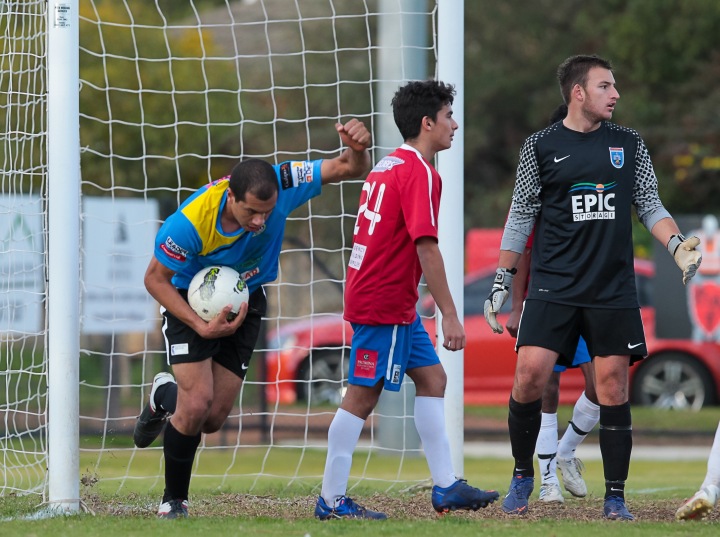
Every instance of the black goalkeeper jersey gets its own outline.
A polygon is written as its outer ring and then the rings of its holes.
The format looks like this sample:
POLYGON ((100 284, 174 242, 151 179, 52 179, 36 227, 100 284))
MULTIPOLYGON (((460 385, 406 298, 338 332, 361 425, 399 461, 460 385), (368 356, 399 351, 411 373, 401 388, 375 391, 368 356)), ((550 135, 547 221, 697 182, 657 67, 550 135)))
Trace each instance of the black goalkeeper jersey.
POLYGON ((669 216, 658 196, 657 181, 647 149, 636 131, 605 121, 595 131, 584 133, 570 130, 559 122, 527 138, 521 151, 513 199, 501 248, 521 252, 529 235, 535 230, 532 248, 531 277, 527 298, 585 307, 614 308, 639 308, 635 284, 631 205, 636 206, 640 220, 649 230, 660 219, 669 216))

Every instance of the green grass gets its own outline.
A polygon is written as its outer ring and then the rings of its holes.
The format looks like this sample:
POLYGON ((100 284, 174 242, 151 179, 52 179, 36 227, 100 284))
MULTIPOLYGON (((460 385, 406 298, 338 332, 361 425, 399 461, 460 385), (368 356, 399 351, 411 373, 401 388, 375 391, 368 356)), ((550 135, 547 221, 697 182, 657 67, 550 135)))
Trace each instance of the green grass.
MULTIPOLYGON (((356 521, 319 522, 312 518, 312 503, 319 490, 325 454, 323 450, 306 450, 301 458, 299 450, 286 450, 265 462, 266 472, 305 475, 291 484, 287 478, 264 478, 257 481, 254 475, 263 467, 264 450, 254 449, 243 450, 234 463, 226 449, 201 458, 196 474, 227 470, 238 475, 222 483, 215 479, 194 478, 191 490, 191 519, 173 522, 155 520, 153 514, 162 491, 162 482, 131 481, 119 491, 113 478, 125 474, 130 452, 120 451, 103 458, 97 482, 82 486, 82 498, 95 512, 95 516, 83 515, 29 521, 17 518, 37 512, 38 497, 4 497, 0 502, 0 535, 27 536, 50 535, 80 537, 102 535, 106 537, 143 535, 156 537, 207 534, 312 537, 337 535, 365 537, 368 532, 380 536, 436 537, 440 533, 452 533, 453 537, 492 535, 575 535, 581 530, 584 537, 605 536, 609 530, 621 536, 644 535, 708 535, 717 533, 720 519, 690 524, 672 523, 673 512, 681 502, 695 491, 704 476, 706 465, 705 461, 633 461, 627 491, 631 510, 644 515, 635 524, 614 523, 598 520, 604 483, 601 462, 587 460, 585 475, 589 490, 588 499, 566 499, 566 505, 555 511, 541 511, 544 507, 531 503, 531 518, 518 520, 503 515, 497 505, 474 513, 456 513, 440 518, 431 513, 428 490, 404 492, 405 484, 392 486, 385 480, 396 478, 413 482, 425 480, 429 474, 423 458, 404 459, 400 473, 397 457, 372 456, 365 475, 378 481, 366 480, 357 486, 357 479, 351 480, 352 494, 372 507, 394 513, 393 519, 379 523, 356 521), (406 513, 398 506, 407 505, 414 510, 406 513), (576 512, 578 518, 567 518, 576 512)), ((511 462, 509 455, 503 459, 465 459, 465 475, 473 485, 505 491, 509 481, 511 462)), ((159 473, 160 451, 137 451, 132 462, 133 473, 159 473)), ((365 466, 367 454, 359 450, 355 458, 352 476, 358 476, 365 466)), ((93 458, 84 453, 81 463, 90 464, 93 458)), ((531 499, 537 499, 537 488, 531 499)))
MULTIPOLYGON (((325 453, 322 449, 261 448, 253 447, 203 451, 196 464, 191 490, 191 519, 173 522, 155 520, 154 513, 163 488, 162 452, 158 449, 130 450, 127 437, 109 435, 106 450, 99 457, 97 437, 81 439, 81 498, 96 514, 25 521, 21 518, 39 512, 39 496, 0 496, 0 535, 25 536, 137 536, 196 535, 201 532, 231 536, 238 535, 318 537, 342 534, 349 537, 368 535, 411 537, 435 536, 447 532, 455 537, 493 535, 502 536, 567 535, 604 536, 610 531, 621 536, 656 535, 700 536, 718 533, 720 516, 715 515, 707 522, 679 524, 673 521, 674 510, 699 487, 706 470, 706 461, 632 461, 627 489, 630 508, 640 519, 635 523, 611 523, 599 519, 604 485, 601 461, 587 460, 585 476, 590 495, 585 499, 567 499, 564 507, 549 511, 532 502, 530 518, 518 520, 504 516, 496 505, 476 513, 455 513, 439 519, 431 513, 428 490, 404 490, 426 481, 429 474, 424 458, 384 456, 360 450, 355 455, 349 492, 371 508, 388 510, 393 519, 380 523, 356 521, 321 522, 312 519, 312 506, 321 484, 325 453)), ((699 412, 670 412, 644 408, 633 408, 634 431, 714 434, 718 419, 717 409, 706 409, 699 412)), ((503 458, 465 458, 465 475, 472 485, 506 491, 513 462, 509 453, 503 458)), ((493 421, 499 430, 506 426, 506 407, 466 407, 466 417, 493 421)), ((568 422, 572 407, 559 408, 559 423, 568 422)), ((539 486, 531 498, 536 501, 539 486)), ((643 442, 654 442, 652 436, 643 442)))
MULTIPOLYGON (((633 428, 635 432, 661 434, 672 434, 684 432, 714 433, 717 428, 720 415, 718 407, 707 407, 697 411, 674 411, 641 406, 632 406, 633 428)), ((483 418, 497 421, 497 425, 501 427, 506 426, 507 420, 507 406, 465 406, 465 418, 483 418)), ((571 419, 573 407, 568 405, 558 407, 558 424, 566 424, 571 419)))
POLYGON ((527 523, 523 521, 487 520, 478 521, 455 517, 446 517, 435 521, 391 520, 380 522, 346 521, 324 522, 312 520, 300 520, 282 521, 274 519, 220 518, 197 518, 173 522, 114 517, 105 518, 71 517, 63 520, 5 523, 0 527, 15 537, 50 535, 60 537, 78 537, 89 535, 140 537, 161 537, 196 536, 200 534, 221 535, 225 537, 244 536, 268 536, 327 537, 341 535, 345 537, 390 536, 436 537, 443 533, 458 537, 496 536, 500 537, 581 535, 585 537, 605 537, 611 530, 614 535, 627 536, 693 536, 716 535, 718 530, 717 524, 702 524, 685 525, 670 523, 616 523, 610 528, 607 522, 567 521, 562 522, 542 521, 527 523))

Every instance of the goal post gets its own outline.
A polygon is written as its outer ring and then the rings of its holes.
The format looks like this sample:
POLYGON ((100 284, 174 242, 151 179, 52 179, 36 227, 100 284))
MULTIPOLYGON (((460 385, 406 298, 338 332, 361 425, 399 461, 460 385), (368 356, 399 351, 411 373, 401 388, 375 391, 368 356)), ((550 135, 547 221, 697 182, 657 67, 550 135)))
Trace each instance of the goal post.
MULTIPOLYGON (((450 286, 461 315, 463 306, 463 0, 191 0, 187 2, 146 2, 142 0, 30 0, 0 3, 7 45, 0 53, 0 118, 5 124, 0 217, 0 264, 9 281, 0 291, 0 333, 4 370, 0 409, 4 438, 0 446, 0 497, 10 494, 40 494, 49 513, 74 513, 82 508, 84 488, 99 482, 105 492, 162 493, 163 466, 161 440, 144 450, 132 446, 132 428, 148 397, 153 376, 167 367, 157 304, 146 293, 142 279, 159 225, 197 188, 226 174, 238 160, 253 157, 275 162, 335 157, 342 149, 334 123, 358 117, 373 131, 372 161, 376 161, 396 145, 388 92, 422 73, 457 85, 454 113, 461 130, 451 149, 440 153, 436 162, 444 182, 439 235, 450 286), (427 38, 382 42, 379 27, 390 11, 399 24, 423 25, 427 38), (397 70, 382 61, 395 56, 423 58, 422 68, 397 70), (33 258, 33 286, 21 288, 17 268, 33 258), (18 216, 20 201, 29 207, 42 206, 42 215, 18 216), (20 309, 38 311, 19 321, 20 309), (27 67, 31 58, 38 66, 32 74, 27 67)), ((325 455, 327 428, 337 405, 327 403, 341 393, 349 358, 349 338, 342 333, 342 294, 362 178, 323 187, 323 194, 289 216, 278 279, 266 286, 269 304, 263 330, 281 335, 259 341, 242 393, 223 430, 203 437, 193 470, 193 487, 232 488, 251 493, 261 482, 317 489, 323 475, 307 466, 325 455), (270 377, 268 356, 294 353, 304 359, 270 377), (282 329, 301 324, 311 333, 308 342, 284 335, 282 329), (321 385, 330 396, 319 403, 308 394, 321 385), (325 326, 336 322, 333 340, 320 340, 325 326), (283 376, 294 366, 293 379, 283 376)), ((382 408, 369 417, 355 460, 350 484, 396 490, 424 479, 406 469, 420 449, 405 442, 386 450, 377 434, 382 408), (370 461, 379 454, 395 456, 395 472, 374 475, 370 461)), ((448 376, 446 413, 455 471, 463 477, 463 356, 437 347, 448 376)))
POLYGON ((47 255, 48 295, 47 304, 48 342, 47 358, 48 362, 48 510, 62 512, 77 512, 80 505, 79 466, 79 411, 80 299, 79 291, 80 257, 80 154, 79 131, 79 51, 78 0, 51 0, 47 5, 48 136, 47 255))
MULTIPOLYGON (((439 221, 439 244, 446 266, 449 287, 457 308, 460 321, 464 322, 464 297, 463 292, 465 259, 464 252, 464 142, 464 31, 464 0, 443 0, 438 2, 438 79, 455 83, 457 93, 453 106, 453 118, 459 123, 459 135, 454 138, 451 148, 438 154, 438 171, 444 179, 439 221)), ((455 472, 460 476, 464 476, 464 351, 450 352, 442 347, 442 315, 438 310, 437 315, 438 343, 437 349, 448 378, 445 398, 446 422, 455 472)))

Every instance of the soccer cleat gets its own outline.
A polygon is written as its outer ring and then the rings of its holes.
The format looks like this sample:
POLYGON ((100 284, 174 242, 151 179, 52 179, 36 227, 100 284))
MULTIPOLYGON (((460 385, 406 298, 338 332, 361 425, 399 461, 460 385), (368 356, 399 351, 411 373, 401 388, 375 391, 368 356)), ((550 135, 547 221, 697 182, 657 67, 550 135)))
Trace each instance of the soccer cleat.
POLYGON ((611 520, 622 520, 633 521, 634 517, 628 510, 625 504, 625 500, 617 496, 610 496, 605 499, 603 511, 605 518, 611 520))
POLYGON ((539 500, 546 503, 564 503, 564 498, 560 489, 560 486, 558 482, 550 482, 546 483, 542 483, 539 494, 539 500))
POLYGON ((158 518, 169 519, 184 518, 188 518, 188 500, 175 499, 160 504, 157 514, 158 518))
POLYGON ((703 520, 714 509, 717 504, 720 493, 720 489, 713 484, 703 488, 697 492, 678 509, 675 516, 676 520, 680 521, 685 520, 703 520))
POLYGON ((433 486, 431 499, 433 507, 438 513, 445 513, 459 509, 476 511, 480 508, 484 508, 499 498, 499 492, 492 490, 482 490, 468 485, 466 479, 459 479, 449 487, 443 488, 437 486, 433 486))
POLYGON ((334 508, 329 507, 323 498, 319 496, 316 504, 315 513, 315 517, 321 520, 339 519, 343 518, 364 519, 383 520, 387 519, 386 513, 372 511, 355 503, 352 499, 345 496, 341 497, 334 508))
POLYGON ((534 487, 534 477, 528 477, 514 476, 511 481, 510 488, 502 503, 501 509, 506 513, 517 515, 523 515, 527 513, 528 509, 529 498, 533 491, 534 487))
POLYGON ((139 448, 144 448, 149 446, 159 435, 162 431, 168 418, 169 418, 171 413, 155 408, 154 396, 158 388, 163 385, 169 383, 175 383, 173 376, 165 372, 161 372, 154 377, 150 394, 149 401, 145 406, 137 419, 134 430, 134 444, 139 448))
POLYGON ((582 477, 582 473, 585 469, 581 460, 575 457, 569 459, 557 458, 557 466, 562 476, 564 485, 566 490, 576 497, 585 497, 587 494, 587 487, 582 477))

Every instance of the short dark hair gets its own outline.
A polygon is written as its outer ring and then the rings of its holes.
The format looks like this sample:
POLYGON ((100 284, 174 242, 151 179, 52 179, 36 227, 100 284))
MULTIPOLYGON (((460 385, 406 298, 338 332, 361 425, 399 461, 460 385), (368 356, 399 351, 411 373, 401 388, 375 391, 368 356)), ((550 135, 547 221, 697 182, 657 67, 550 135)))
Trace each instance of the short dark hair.
POLYGON ((434 80, 427 80, 423 81, 411 81, 397 90, 391 102, 395 122, 404 140, 415 139, 420 133, 422 119, 427 116, 435 121, 438 113, 445 105, 452 104, 456 93, 454 85, 448 84, 434 80))
POLYGON ((229 181, 229 187, 236 199, 244 202, 246 194, 250 193, 259 200, 264 201, 268 200, 274 196, 278 191, 278 180, 273 166, 263 160, 254 158, 242 161, 235 166, 232 170, 229 181))
POLYGON ((568 109, 567 105, 563 103, 558 106, 553 112, 550 117, 549 124, 551 125, 558 122, 563 120, 567 117, 568 109))
POLYGON ((557 77, 564 102, 569 105, 571 91, 575 84, 578 84, 584 88, 587 81, 589 71, 593 68, 600 67, 612 71, 612 66, 610 62, 596 55, 577 55, 568 58, 561 63, 557 70, 557 77))

